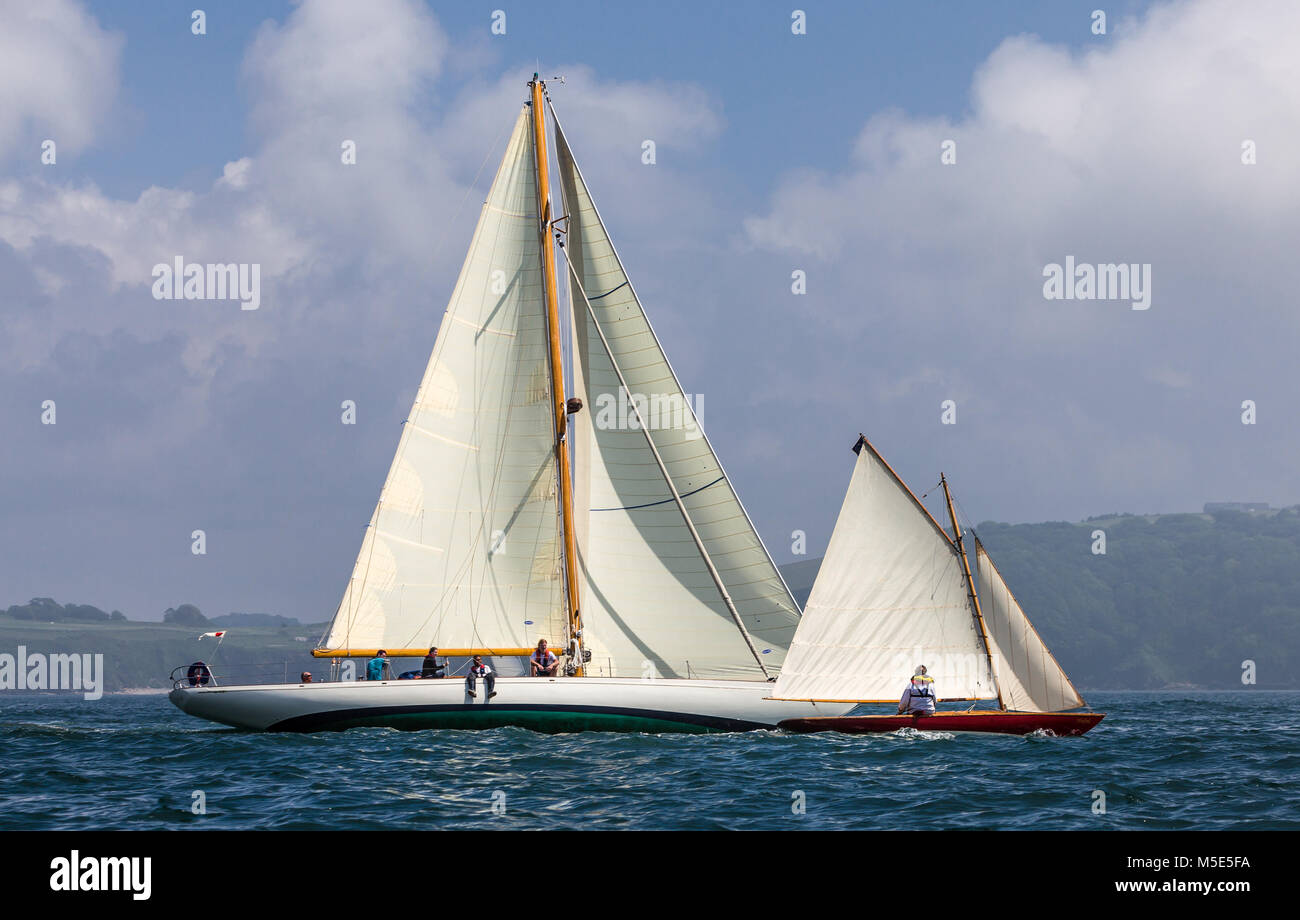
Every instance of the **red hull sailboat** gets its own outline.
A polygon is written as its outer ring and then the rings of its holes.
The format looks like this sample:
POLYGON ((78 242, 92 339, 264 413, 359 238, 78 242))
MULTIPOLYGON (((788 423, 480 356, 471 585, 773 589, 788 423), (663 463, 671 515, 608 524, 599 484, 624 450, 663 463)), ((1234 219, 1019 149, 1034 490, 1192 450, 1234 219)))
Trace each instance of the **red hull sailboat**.
POLYGON ((1104 718, 1103 714, 1077 711, 1087 706, 1029 621, 976 536, 974 573, 946 479, 939 476, 953 529, 947 533, 864 436, 859 436, 855 469, 826 554, 772 697, 783 700, 909 706, 896 697, 914 666, 925 665, 934 688, 929 704, 996 700, 999 708, 900 714, 874 714, 797 718, 781 721, 780 728, 795 732, 887 733, 903 729, 1024 735, 1040 731, 1059 736, 1082 736, 1104 718))
POLYGON ((1085 734, 1105 717, 1099 713, 1042 713, 990 710, 966 712, 938 712, 931 715, 869 715, 791 719, 779 723, 780 728, 799 733, 831 731, 856 734, 888 733, 907 728, 923 731, 950 732, 971 732, 1025 735, 1041 731, 1057 736, 1075 736, 1085 734))

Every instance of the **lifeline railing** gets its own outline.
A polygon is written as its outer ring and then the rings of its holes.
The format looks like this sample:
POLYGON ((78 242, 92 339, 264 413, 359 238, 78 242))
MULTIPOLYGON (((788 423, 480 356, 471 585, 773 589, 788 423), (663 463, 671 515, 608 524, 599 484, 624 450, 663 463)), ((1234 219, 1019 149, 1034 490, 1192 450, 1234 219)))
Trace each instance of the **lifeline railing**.
MULTIPOLYGON (((290 674, 288 660, 236 665, 214 665, 204 662, 179 665, 171 671, 169 677, 174 688, 201 686, 206 687, 234 684, 247 685, 251 684, 298 683, 299 674, 290 674)), ((326 680, 325 676, 313 673, 313 682, 322 682, 326 680)))

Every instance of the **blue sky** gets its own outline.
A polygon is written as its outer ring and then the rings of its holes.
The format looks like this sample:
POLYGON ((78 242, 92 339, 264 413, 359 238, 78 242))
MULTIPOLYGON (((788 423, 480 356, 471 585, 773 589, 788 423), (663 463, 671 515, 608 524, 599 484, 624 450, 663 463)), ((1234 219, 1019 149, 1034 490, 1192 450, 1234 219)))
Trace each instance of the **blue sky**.
MULTIPOLYGON (((429 5, 457 48, 480 59, 481 74, 540 59, 547 78, 559 61, 582 61, 606 76, 624 79, 670 79, 702 85, 721 100, 728 129, 701 165, 735 176, 740 193, 775 168, 835 168, 867 116, 894 107, 915 115, 959 115, 967 109, 970 74, 1009 34, 1028 33, 1078 49, 1100 41, 1087 28, 1096 2, 1020 2, 824 3, 802 7, 809 16, 809 33, 796 39, 788 28, 792 7, 787 3, 757 2, 586 3, 561 1, 508 7, 506 35, 490 34, 490 16, 499 4, 433 3, 429 5)), ((199 39, 188 32, 192 3, 140 3, 117 0, 90 4, 101 25, 126 37, 122 71, 122 107, 102 144, 78 158, 72 168, 115 195, 133 195, 152 184, 195 188, 208 185, 224 165, 246 153, 247 89, 239 69, 248 45, 264 22, 283 20, 294 7, 288 2, 240 3, 210 8, 207 34, 199 39)), ((1112 23, 1142 11, 1148 3, 1126 2, 1106 6, 1112 23)), ((435 112, 440 100, 432 94, 428 105, 435 112)))
POLYGON ((242 4, 208 10, 207 35, 190 34, 190 4, 54 1, 0 5, 0 422, 11 433, 0 494, 10 524, 0 539, 0 606, 45 594, 150 618, 183 601, 210 611, 265 610, 320 621, 337 603, 465 251, 482 193, 535 62, 568 80, 552 90, 570 142, 685 391, 705 396, 704 426, 774 557, 787 562, 798 530, 813 557, 825 548, 862 430, 919 491, 947 473, 971 520, 1073 520, 1111 512, 1197 511, 1205 501, 1300 502, 1300 407, 1294 406, 1300 183, 1291 153, 1300 143, 1300 6, 1281 0, 1107 4, 1107 34, 1092 34, 1090 3, 807 3, 808 35, 791 35, 789 3, 531 4, 506 9, 507 35, 490 34, 493 5, 429 4, 415 0, 242 4), (180 254, 193 261, 243 261, 263 266, 263 308, 155 301, 149 269, 180 254), (1065 259, 1152 265, 1152 306, 1043 298, 1043 270, 1065 259), (339 139, 358 139, 358 166, 339 170, 339 139), (193 528, 209 530, 209 554, 199 561, 188 551, 193 528), (343 398, 361 407, 356 427, 337 424, 343 398), (58 426, 38 424, 43 400, 58 402, 58 426), (639 162, 643 138, 660 145, 654 169, 639 162), (57 165, 39 161, 45 138, 59 140, 57 165), (791 294, 794 269, 807 272, 808 295, 791 294), (957 425, 941 424, 941 403, 957 403, 957 425), (942 164, 939 146, 955 139, 957 163, 942 164), (1258 403, 1258 424, 1242 424, 1243 402, 1258 403))

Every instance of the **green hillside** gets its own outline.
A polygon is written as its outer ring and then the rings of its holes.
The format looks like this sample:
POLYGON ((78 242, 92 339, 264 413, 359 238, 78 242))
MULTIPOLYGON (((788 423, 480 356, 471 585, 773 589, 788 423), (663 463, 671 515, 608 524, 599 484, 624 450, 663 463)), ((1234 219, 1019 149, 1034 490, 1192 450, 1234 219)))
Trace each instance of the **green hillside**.
MULTIPOLYGON (((37 621, 16 618, 8 613, 0 615, 0 652, 14 654, 20 644, 30 653, 104 654, 104 690, 111 691, 127 688, 169 687, 168 674, 174 667, 200 659, 211 660, 216 644, 212 639, 197 640, 201 630, 190 626, 117 620, 98 622, 67 621, 37 621)), ((320 625, 278 628, 246 627, 229 632, 216 655, 216 673, 261 681, 282 679, 286 673, 296 675, 307 669, 320 674, 329 666, 310 657, 310 650, 323 631, 320 625), (296 641, 297 636, 305 636, 309 641, 296 641)))
POLYGON ((1078 524, 1055 523, 1026 525, 983 524, 977 531, 1014 593, 1067 671, 1082 685, 1109 688, 1144 689, 1184 683, 1211 688, 1240 688, 1244 660, 1254 660, 1259 687, 1300 688, 1300 511, 1291 509, 1269 514, 1230 512, 1099 519, 1078 524), (1092 532, 1105 531, 1106 553, 1094 556, 1092 532))

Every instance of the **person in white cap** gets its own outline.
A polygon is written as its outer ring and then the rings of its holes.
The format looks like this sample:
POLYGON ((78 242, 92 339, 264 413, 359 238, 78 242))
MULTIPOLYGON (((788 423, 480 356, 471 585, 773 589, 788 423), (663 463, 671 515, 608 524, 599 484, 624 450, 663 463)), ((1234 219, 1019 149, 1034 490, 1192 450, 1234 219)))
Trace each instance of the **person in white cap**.
POLYGON ((916 669, 901 697, 898 709, 899 714, 914 714, 925 715, 934 713, 937 696, 933 679, 928 676, 927 669, 924 665, 920 665, 916 669))

